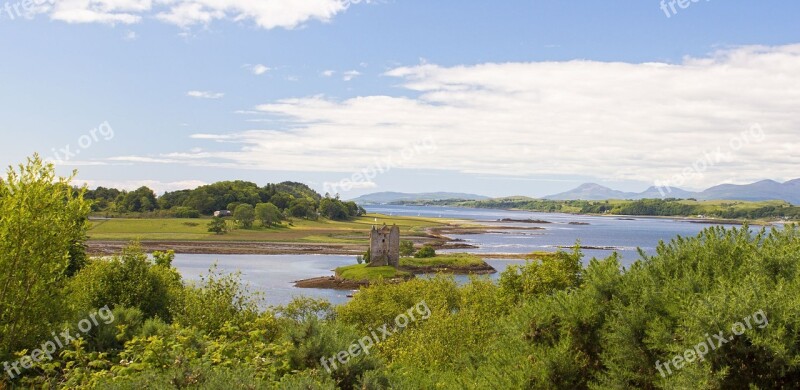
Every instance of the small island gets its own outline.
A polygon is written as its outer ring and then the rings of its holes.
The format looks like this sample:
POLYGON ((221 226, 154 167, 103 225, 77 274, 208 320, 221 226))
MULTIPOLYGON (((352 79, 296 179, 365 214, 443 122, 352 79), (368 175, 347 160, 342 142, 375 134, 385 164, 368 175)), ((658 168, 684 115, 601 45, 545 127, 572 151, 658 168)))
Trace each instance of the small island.
POLYGON ((381 229, 372 228, 370 235, 370 248, 364 255, 357 258, 358 264, 340 267, 335 270, 335 275, 308 279, 297 281, 295 286, 302 288, 320 288, 350 290, 356 289, 380 281, 395 283, 406 281, 420 274, 442 273, 455 274, 487 274, 496 273, 495 269, 486 263, 483 259, 476 255, 466 253, 436 254, 433 247, 426 245, 416 251, 410 241, 401 241, 398 226, 388 227, 384 225, 381 229))

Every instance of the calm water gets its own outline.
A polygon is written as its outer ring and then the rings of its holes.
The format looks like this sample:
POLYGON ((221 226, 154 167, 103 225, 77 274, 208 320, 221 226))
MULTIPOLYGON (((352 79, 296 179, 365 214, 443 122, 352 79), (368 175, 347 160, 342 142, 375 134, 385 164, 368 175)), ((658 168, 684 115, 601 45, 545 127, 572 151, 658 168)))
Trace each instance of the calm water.
MULTIPOLYGON (((555 251, 560 246, 572 246, 578 239, 584 246, 613 247, 622 257, 623 265, 628 265, 638 259, 637 246, 650 254, 654 253, 659 240, 668 241, 677 236, 694 236, 709 225, 662 218, 627 218, 607 217, 486 209, 472 209, 447 207, 397 206, 374 206, 366 208, 368 211, 390 215, 422 216, 467 219, 481 222, 492 226, 541 227, 545 230, 535 230, 523 231, 499 229, 494 233, 475 235, 458 235, 454 236, 480 248, 468 250, 475 253, 529 253, 535 251, 555 251), (548 224, 497 222, 505 218, 523 220, 528 219, 550 221, 548 224), (588 223, 588 225, 571 225, 570 222, 588 223)), ((592 256, 605 257, 613 252, 604 250, 584 250, 586 263, 592 256)))
MULTIPOLYGON (((626 220, 610 217, 579 216, 566 214, 442 207, 394 206, 368 206, 367 211, 391 215, 443 217, 472 220, 499 228, 487 234, 453 236, 478 247, 466 251, 476 253, 528 253, 534 251, 555 251, 559 245, 571 246, 579 239, 582 245, 612 247, 622 256, 623 265, 629 265, 639 258, 636 248, 640 247, 648 253, 653 253, 660 239, 668 241, 678 235, 693 236, 709 225, 689 223, 669 219, 637 218, 626 220), (502 218, 546 220, 552 223, 540 224, 498 222, 502 218), (541 227, 545 230, 503 230, 500 226, 541 227), (588 225, 569 225, 570 222, 588 223, 588 225)), ((263 291, 268 305, 280 305, 288 303, 293 297, 302 295, 327 299, 336 304, 346 302, 348 292, 322 289, 300 289, 293 287, 293 282, 302 279, 330 275, 335 268, 356 263, 355 256, 309 255, 205 255, 177 254, 174 264, 187 280, 196 280, 216 262, 220 270, 227 272, 241 271, 243 280, 254 290, 263 291)), ((520 260, 486 260, 500 272, 511 264, 522 264, 520 260)), ((601 250, 584 250, 586 263, 593 257, 601 258, 610 255, 613 251, 601 250)), ((466 281, 467 277, 458 275, 457 280, 466 281)), ((500 273, 491 276, 496 279, 500 273)))

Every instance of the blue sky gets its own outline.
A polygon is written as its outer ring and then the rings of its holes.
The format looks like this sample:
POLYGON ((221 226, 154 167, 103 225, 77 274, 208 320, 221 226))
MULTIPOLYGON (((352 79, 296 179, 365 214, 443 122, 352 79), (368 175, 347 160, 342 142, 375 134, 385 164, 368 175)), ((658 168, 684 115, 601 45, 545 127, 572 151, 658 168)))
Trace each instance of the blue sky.
POLYGON ((455 2, 449 1, 240 0, 37 0, 28 16, 15 13, 22 3, 14 0, 0 5, 0 128, 7 142, 0 144, 0 161, 7 167, 36 152, 55 159, 61 174, 78 168, 80 180, 90 184, 134 188, 145 183, 160 192, 228 179, 246 179, 262 184, 286 180, 304 181, 320 191, 335 189, 346 198, 377 191, 458 191, 492 195, 548 195, 591 181, 626 190, 643 190, 658 180, 693 190, 721 183, 796 178, 800 93, 800 2, 701 1, 664 12, 659 1, 572 2, 552 1, 455 2), (703 160, 709 151, 723 152, 724 159, 703 160), (66 145, 74 156, 63 157, 66 145))

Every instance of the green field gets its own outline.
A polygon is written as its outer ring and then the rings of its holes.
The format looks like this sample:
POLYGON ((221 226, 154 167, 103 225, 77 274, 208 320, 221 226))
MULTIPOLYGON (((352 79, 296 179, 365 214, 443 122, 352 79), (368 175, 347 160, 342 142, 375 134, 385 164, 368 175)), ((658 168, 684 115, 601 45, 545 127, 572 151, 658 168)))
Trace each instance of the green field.
MULTIPOLYGON (((289 225, 286 221, 279 227, 263 228, 258 223, 251 229, 234 229, 223 236, 208 232, 209 218, 193 219, 123 219, 93 220, 88 233, 90 240, 158 240, 171 241, 186 240, 207 241, 211 240, 228 241, 257 241, 360 244, 367 240, 372 224, 397 224, 404 236, 425 236, 425 228, 445 225, 453 220, 433 218, 388 216, 377 214, 369 214, 350 221, 334 221, 323 219, 317 221, 295 220, 289 225)), ((228 220, 229 227, 234 228, 233 221, 228 220)))

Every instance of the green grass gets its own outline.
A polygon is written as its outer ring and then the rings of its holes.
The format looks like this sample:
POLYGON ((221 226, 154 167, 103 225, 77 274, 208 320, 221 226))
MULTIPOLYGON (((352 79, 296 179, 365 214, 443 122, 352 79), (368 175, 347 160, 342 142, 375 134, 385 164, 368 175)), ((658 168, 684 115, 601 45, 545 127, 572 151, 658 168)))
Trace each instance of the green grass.
POLYGON ((484 260, 480 257, 476 255, 464 253, 456 253, 452 254, 438 255, 436 257, 430 258, 420 258, 406 257, 400 259, 400 266, 418 267, 435 266, 471 266, 484 264, 484 260))
POLYGON ((564 251, 553 252, 541 251, 535 251, 525 255, 526 259, 531 260, 542 260, 548 258, 557 258, 561 256, 564 251))
POLYGON ((344 279, 358 281, 362 281, 366 280, 371 282, 383 279, 390 279, 398 277, 408 277, 410 274, 390 266, 374 267, 370 267, 366 264, 356 264, 350 266, 340 267, 336 269, 336 272, 339 277, 344 279))
MULTIPOLYGON (((371 225, 398 224, 403 236, 424 236, 426 228, 445 225, 453 220, 434 218, 386 216, 378 214, 369 214, 351 221, 333 221, 325 219, 314 221, 295 219, 290 226, 286 221, 280 227, 264 228, 257 221, 253 229, 235 229, 224 235, 217 235, 206 230, 210 218, 190 219, 164 218, 140 219, 117 218, 92 222, 88 233, 91 240, 146 240, 181 241, 186 240, 296 242, 354 244, 362 244, 366 243, 371 225)), ((233 221, 229 220, 229 226, 234 227, 233 221)))
MULTIPOLYGON (((406 257, 400 259, 400 267, 427 267, 436 266, 459 267, 466 267, 486 264, 480 256, 464 253, 454 253, 456 254, 439 255, 432 258, 420 258, 406 257)), ((368 267, 366 263, 336 268, 336 272, 338 276, 344 279, 358 281, 366 280, 371 281, 401 277, 408 277, 410 273, 402 271, 390 266, 376 267, 368 267)))

